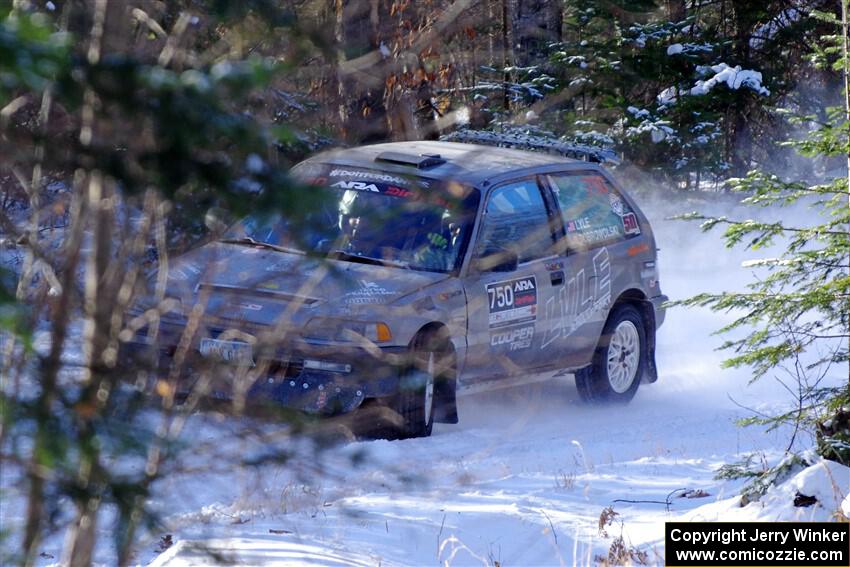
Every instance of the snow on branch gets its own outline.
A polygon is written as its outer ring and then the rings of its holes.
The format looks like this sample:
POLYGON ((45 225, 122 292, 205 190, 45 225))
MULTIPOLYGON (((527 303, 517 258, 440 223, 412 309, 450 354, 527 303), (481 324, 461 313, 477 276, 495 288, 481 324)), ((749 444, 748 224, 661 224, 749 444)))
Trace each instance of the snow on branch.
MULTIPOLYGON (((706 80, 697 80, 693 87, 689 89, 680 89, 680 93, 685 95, 696 96, 707 94, 717 86, 724 83, 731 90, 738 90, 742 88, 748 88, 760 95, 769 96, 771 91, 762 85, 762 73, 754 70, 744 69, 739 66, 732 67, 722 62, 715 65, 701 69, 714 75, 706 80)), ((677 101, 676 87, 669 87, 661 92, 656 98, 660 104, 672 104, 677 101)))

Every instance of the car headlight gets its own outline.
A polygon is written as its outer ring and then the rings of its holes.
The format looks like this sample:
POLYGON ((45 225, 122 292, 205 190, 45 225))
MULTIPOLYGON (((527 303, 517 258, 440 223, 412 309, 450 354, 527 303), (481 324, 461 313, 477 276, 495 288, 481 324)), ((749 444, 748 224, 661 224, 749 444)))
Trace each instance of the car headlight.
POLYGON ((375 343, 381 343, 388 342, 393 338, 388 325, 382 322, 364 322, 324 317, 318 317, 310 320, 305 327, 303 333, 305 338, 319 340, 349 342, 359 342, 365 338, 375 343))

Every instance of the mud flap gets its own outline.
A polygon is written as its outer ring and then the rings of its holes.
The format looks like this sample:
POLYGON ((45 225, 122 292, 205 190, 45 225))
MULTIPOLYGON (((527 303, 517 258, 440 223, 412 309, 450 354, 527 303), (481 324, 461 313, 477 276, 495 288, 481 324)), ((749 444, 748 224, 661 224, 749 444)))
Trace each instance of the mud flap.
POLYGON ((647 361, 642 378, 642 383, 655 383, 658 379, 658 375, 655 352, 656 352, 656 328, 654 307, 652 303, 648 301, 642 301, 642 308, 645 322, 646 350, 647 361))

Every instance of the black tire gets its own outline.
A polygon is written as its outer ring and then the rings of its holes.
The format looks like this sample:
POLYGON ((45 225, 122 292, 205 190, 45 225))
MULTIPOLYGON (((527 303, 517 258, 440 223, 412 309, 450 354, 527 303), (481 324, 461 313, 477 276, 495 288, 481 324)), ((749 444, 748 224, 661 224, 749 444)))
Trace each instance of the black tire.
POLYGON ((575 372, 575 381, 580 398, 586 403, 627 403, 634 397, 645 371, 646 361, 646 334, 643 319, 638 309, 628 304, 622 304, 615 307, 609 315, 593 357, 591 365, 575 372))
POLYGON ((451 376, 453 359, 450 343, 444 333, 430 332, 417 337, 411 347, 411 364, 400 382, 400 389, 394 400, 393 408, 400 418, 400 424, 394 437, 400 439, 431 436, 437 401, 438 385, 451 376))

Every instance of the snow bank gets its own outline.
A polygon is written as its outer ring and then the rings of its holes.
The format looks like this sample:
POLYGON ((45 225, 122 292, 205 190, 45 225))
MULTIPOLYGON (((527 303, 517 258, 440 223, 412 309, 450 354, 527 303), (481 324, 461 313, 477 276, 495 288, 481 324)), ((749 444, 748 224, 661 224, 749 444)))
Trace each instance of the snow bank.
POLYGON ((742 507, 740 495, 698 507, 687 514, 681 519, 688 521, 835 521, 839 512, 845 516, 850 515, 850 468, 832 461, 822 460, 797 473, 780 484, 771 486, 761 498, 742 507), (794 506, 794 500, 799 495, 813 497, 818 500, 809 506, 794 506))

